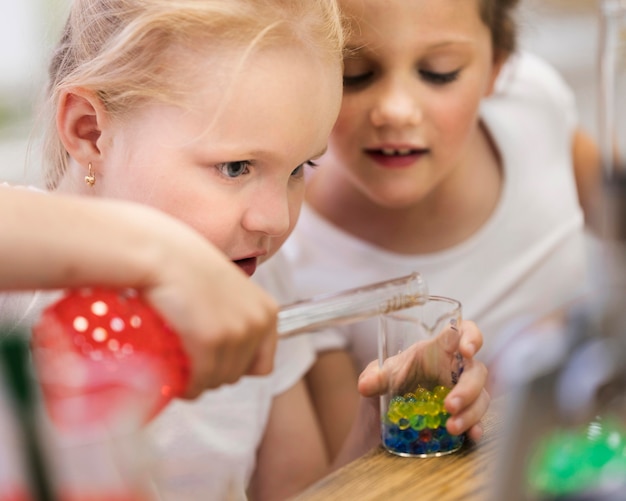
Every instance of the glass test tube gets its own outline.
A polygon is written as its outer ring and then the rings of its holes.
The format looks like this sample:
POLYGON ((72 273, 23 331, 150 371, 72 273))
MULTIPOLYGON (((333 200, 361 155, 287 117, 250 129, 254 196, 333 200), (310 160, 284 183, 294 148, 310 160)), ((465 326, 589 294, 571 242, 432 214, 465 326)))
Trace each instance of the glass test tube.
POLYGON ((316 296, 310 299, 293 303, 282 307, 278 316, 278 330, 279 336, 284 337, 300 333, 314 331, 328 326, 354 322, 375 316, 379 314, 398 310, 423 303, 428 297, 427 286, 419 273, 415 272, 410 275, 336 293, 316 296))

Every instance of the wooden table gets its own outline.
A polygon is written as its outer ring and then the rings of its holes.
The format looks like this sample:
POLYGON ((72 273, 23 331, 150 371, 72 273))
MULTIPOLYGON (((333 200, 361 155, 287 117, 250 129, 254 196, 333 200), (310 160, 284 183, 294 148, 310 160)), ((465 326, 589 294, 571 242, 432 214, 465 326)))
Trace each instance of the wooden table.
POLYGON ((497 460, 500 429, 504 411, 504 401, 499 399, 492 403, 483 420, 484 435, 478 444, 466 442, 460 451, 437 458, 408 458, 396 456, 387 452, 381 447, 375 449, 318 482, 298 496, 292 501, 375 500, 390 500, 449 501, 453 500, 474 501, 487 501, 490 496, 490 489, 493 485, 493 469, 497 460))

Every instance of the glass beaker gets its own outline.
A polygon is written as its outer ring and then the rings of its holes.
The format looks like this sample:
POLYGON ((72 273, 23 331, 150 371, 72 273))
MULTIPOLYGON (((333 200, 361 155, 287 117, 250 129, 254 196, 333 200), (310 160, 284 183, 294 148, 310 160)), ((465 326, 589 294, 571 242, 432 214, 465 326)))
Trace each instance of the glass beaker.
POLYGON ((463 367, 462 358, 458 350, 460 337, 459 326, 462 316, 462 307, 460 302, 453 299, 437 296, 430 296, 422 304, 393 312, 381 314, 379 318, 379 366, 387 384, 387 392, 380 397, 382 444, 390 452, 401 456, 416 457, 440 456, 460 449, 465 437, 452 435, 445 429, 449 414, 444 407, 444 399, 457 381, 463 367))

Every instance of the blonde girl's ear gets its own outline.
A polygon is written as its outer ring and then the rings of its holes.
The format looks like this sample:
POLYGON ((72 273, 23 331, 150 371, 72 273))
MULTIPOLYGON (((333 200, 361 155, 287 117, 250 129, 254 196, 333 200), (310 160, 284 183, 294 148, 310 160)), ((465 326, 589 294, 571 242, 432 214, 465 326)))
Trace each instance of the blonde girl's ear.
POLYGON ((56 125, 60 140, 71 157, 81 165, 86 165, 90 162, 96 162, 100 159, 101 151, 99 147, 99 141, 101 137, 103 125, 106 120, 106 111, 100 99, 93 92, 79 88, 75 88, 61 92, 59 98, 56 117, 56 125))

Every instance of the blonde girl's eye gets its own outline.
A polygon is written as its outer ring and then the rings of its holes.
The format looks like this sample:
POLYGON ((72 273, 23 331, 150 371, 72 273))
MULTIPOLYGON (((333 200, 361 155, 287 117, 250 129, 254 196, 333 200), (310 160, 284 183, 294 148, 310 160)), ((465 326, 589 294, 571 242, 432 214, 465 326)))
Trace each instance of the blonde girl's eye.
POLYGON ((215 165, 219 171, 226 176, 230 178, 236 178, 249 173, 250 169, 251 162, 246 160, 242 161, 225 162, 215 165))

